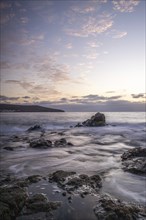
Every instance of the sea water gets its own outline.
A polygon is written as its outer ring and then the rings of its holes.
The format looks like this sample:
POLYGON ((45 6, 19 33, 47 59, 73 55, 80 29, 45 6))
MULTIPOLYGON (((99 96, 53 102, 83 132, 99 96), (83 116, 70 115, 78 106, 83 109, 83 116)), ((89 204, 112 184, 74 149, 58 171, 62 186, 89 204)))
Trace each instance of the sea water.
POLYGON ((96 113, 92 112, 56 113, 18 113, 1 113, 1 123, 0 132, 1 138, 0 142, 1 146, 1 178, 6 174, 14 175, 17 177, 25 177, 29 175, 38 174, 44 175, 58 170, 75 171, 80 174, 86 174, 90 175, 97 174, 101 174, 103 183, 102 192, 109 194, 124 201, 133 202, 140 204, 146 204, 146 177, 144 176, 124 172, 122 168, 121 155, 128 150, 137 147, 146 147, 146 131, 145 112, 131 112, 125 113, 121 112, 103 113, 105 114, 107 126, 101 127, 83 127, 77 128, 73 127, 79 122, 82 122, 96 113), (33 132, 28 136, 27 129, 36 124, 39 124, 45 131, 46 138, 52 141, 58 140, 63 137, 74 145, 72 146, 57 148, 55 147, 47 149, 32 149, 29 145, 29 140, 37 138, 37 132, 33 132), (4 147, 14 147, 15 150, 11 151, 4 149, 4 147), (21 137, 18 141, 12 138, 16 136, 21 137))

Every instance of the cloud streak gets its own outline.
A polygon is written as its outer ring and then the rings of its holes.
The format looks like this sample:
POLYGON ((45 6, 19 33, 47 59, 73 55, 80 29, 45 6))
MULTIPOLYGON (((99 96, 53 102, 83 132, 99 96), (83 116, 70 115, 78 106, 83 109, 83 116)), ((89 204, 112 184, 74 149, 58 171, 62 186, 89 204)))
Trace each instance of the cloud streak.
POLYGON ((114 0, 112 1, 113 5, 113 9, 121 12, 133 12, 136 5, 137 6, 140 2, 140 0, 127 0, 129 1, 125 0, 114 0))
POLYGON ((108 112, 144 112, 145 110, 145 104, 140 102, 132 102, 124 100, 110 100, 102 102, 98 102, 94 103, 93 102, 89 103, 85 102, 81 102, 75 101, 77 102, 72 102, 68 103, 66 99, 63 103, 63 101, 59 100, 58 102, 52 102, 48 101, 42 102, 37 102, 35 103, 41 105, 46 106, 50 106, 54 108, 60 108, 66 111, 70 111, 83 112, 83 111, 88 112, 95 112, 99 111, 108 112))
POLYGON ((113 29, 114 30, 112 30, 108 33, 107 34, 113 38, 115 39, 119 39, 124 37, 128 34, 127 33, 126 31, 121 31, 113 29))
POLYGON ((142 98, 146 98, 146 94, 144 93, 141 93, 137 94, 131 94, 132 98, 137 99, 142 98))

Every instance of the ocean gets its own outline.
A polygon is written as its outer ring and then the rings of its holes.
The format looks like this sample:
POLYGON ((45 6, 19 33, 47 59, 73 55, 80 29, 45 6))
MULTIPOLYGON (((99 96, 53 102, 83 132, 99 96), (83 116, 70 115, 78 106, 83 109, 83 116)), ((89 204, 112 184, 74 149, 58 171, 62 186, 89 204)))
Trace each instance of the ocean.
POLYGON ((0 132, 1 138, 0 142, 1 146, 1 178, 8 174, 16 176, 17 178, 24 177, 35 174, 39 174, 44 175, 59 170, 74 171, 80 174, 86 174, 88 175, 101 174, 103 183, 102 188, 102 193, 106 193, 123 201, 136 203, 145 205, 146 201, 146 177, 141 175, 134 174, 123 171, 122 166, 121 155, 128 150, 137 147, 146 147, 146 131, 145 112, 105 112, 107 126, 101 127, 74 127, 78 122, 82 122, 96 113, 94 112, 65 112, 63 113, 1 113, 1 130, 0 132), (72 146, 62 147, 54 147, 46 149, 34 149, 29 146, 29 141, 37 138, 40 136, 40 132, 32 132, 28 134, 26 130, 35 125, 38 124, 45 130, 44 137, 52 141, 52 142, 60 139, 61 138, 65 138, 68 142, 72 143, 72 146), (13 147, 13 151, 6 150, 5 147, 13 147))

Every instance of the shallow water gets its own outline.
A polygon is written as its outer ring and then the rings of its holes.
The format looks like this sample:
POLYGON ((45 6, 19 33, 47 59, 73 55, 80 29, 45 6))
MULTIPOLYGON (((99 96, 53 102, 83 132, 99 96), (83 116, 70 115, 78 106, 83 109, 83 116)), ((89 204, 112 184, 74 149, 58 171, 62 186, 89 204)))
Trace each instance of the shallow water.
MULTIPOLYGON (((116 198, 122 199, 124 201, 134 202, 138 204, 146 204, 146 177, 129 173, 122 170, 121 157, 122 153, 128 149, 140 146, 146 147, 146 140, 145 113, 105 113, 108 125, 109 126, 94 128, 69 128, 72 126, 92 116, 95 113, 3 113, 1 116, 1 170, 2 178, 7 174, 15 175, 18 177, 23 177, 34 174, 48 175, 47 174, 60 169, 70 171, 74 171, 90 175, 96 174, 100 174, 103 180, 102 193, 108 193, 116 198), (26 131, 29 127, 35 124, 40 124, 46 131, 43 138, 53 141, 64 138, 75 146, 73 146, 58 148, 55 147, 44 150, 45 149, 33 149, 29 147, 29 141, 40 137, 40 132, 28 133, 26 131), (4 147, 10 147, 14 146, 14 151, 5 150, 4 147), (14 140, 14 135, 18 135, 18 139, 14 140)), ((85 202, 84 209, 88 202, 85 202)))

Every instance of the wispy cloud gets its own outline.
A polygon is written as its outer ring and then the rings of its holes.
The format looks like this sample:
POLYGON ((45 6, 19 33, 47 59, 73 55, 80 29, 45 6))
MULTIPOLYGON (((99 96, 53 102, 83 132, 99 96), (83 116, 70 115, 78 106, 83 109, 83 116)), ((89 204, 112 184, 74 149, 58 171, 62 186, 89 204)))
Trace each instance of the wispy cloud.
POLYGON ((119 39, 124 37, 128 34, 127 33, 126 31, 121 31, 113 29, 114 30, 112 30, 106 34, 112 37, 112 38, 119 39))
POLYGON ((22 24, 27 24, 29 20, 28 17, 22 17, 21 16, 20 21, 22 24))
POLYGON ((62 64, 58 64, 55 58, 48 55, 47 55, 42 58, 39 57, 39 58, 34 59, 33 65, 34 71, 36 71, 37 72, 39 77, 42 77, 50 80, 54 82, 54 83, 67 81, 71 79, 70 78, 69 72, 70 70, 68 65, 62 64))
POLYGON ((68 43, 67 45, 66 43, 66 48, 68 49, 72 49, 73 47, 72 43, 68 43))
POLYGON ((16 101, 20 99, 20 97, 10 97, 4 96, 0 96, 0 101, 3 102, 12 101, 16 101))
POLYGON ((117 91, 108 91, 105 93, 115 93, 117 91))
POLYGON ((97 17, 98 16, 89 16, 84 19, 78 28, 69 28, 65 29, 66 34, 77 37, 87 37, 91 35, 93 35, 100 34, 105 32, 112 27, 114 22, 113 20, 113 16, 110 14, 106 13, 102 13, 102 14, 97 17))
POLYGON ((112 0, 113 5, 113 9, 121 12, 133 12, 136 5, 137 6, 140 2, 140 0, 112 0))
POLYGON ((23 96, 25 97, 21 97, 24 99, 30 99, 30 96, 23 96))
POLYGON ((11 2, 1 1, 0 4, 0 10, 10 8, 11 6, 11 2))
POLYGON ((137 94, 131 94, 132 98, 137 99, 142 98, 146 98, 146 94, 144 93, 141 93, 137 94))
MULTIPOLYGON (((55 89, 53 85, 48 86, 44 84, 40 84, 33 82, 29 82, 22 80, 24 81, 18 80, 6 80, 5 83, 10 84, 12 84, 17 85, 21 87, 28 92, 33 95, 38 95, 36 96, 43 98, 41 99, 52 96, 52 94, 55 98, 55 95, 59 95, 61 93, 55 89)), ((27 97, 29 96, 25 96, 25 100, 26 98, 27 97)))
POLYGON ((86 100, 87 102, 87 100, 92 101, 90 100, 94 101, 101 100, 99 101, 106 100, 114 100, 118 99, 122 97, 121 95, 115 96, 105 97, 107 96, 102 96, 91 94, 89 95, 81 97, 86 100))
POLYGON ((110 112, 108 111, 122 112, 129 111, 127 112, 140 111, 144 111, 145 109, 145 104, 140 102, 132 102, 125 100, 112 99, 106 100, 101 101, 99 100, 95 102, 94 100, 88 100, 75 97, 76 98, 68 100, 70 99, 63 98, 57 101, 37 101, 36 104, 47 106, 51 106, 52 107, 64 109, 66 111, 80 111, 80 112, 85 111, 89 112, 94 111, 96 112, 99 111, 110 112))
POLYGON ((87 43, 88 46, 92 48, 97 48, 102 46, 104 44, 101 42, 91 41, 87 43))
POLYGON ((78 6, 80 5, 76 6, 78 5, 71 6, 73 7, 71 8, 73 12, 74 11, 76 13, 83 14, 87 14, 96 10, 95 9, 93 6, 90 6, 85 4, 83 5, 78 6))
POLYGON ((23 35, 24 37, 20 39, 20 42, 19 42, 21 46, 28 46, 36 44, 38 44, 38 43, 43 41, 44 39, 44 34, 39 34, 35 36, 31 36, 23 35))
POLYGON ((26 99, 28 103, 31 99, 31 97, 30 96, 26 96, 20 97, 22 96, 18 97, 14 97, 4 96, 0 96, 0 101, 4 103, 12 103, 13 102, 14 103, 23 101, 22 102, 24 101, 25 103, 26 99))
POLYGON ((86 58, 86 59, 93 60, 97 59, 97 58, 99 54, 96 52, 90 52, 89 54, 85 55, 82 56, 86 58))
POLYGON ((14 13, 4 14, 2 12, 0 22, 1 25, 5 24, 11 20, 11 19, 15 17, 15 14, 14 13))
POLYGON ((34 87, 34 82, 29 82, 17 80, 6 80, 5 83, 9 84, 13 84, 21 86, 23 89, 28 90, 34 87))

